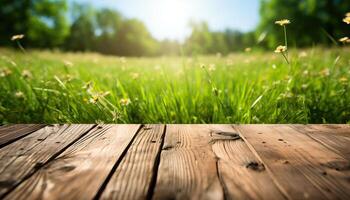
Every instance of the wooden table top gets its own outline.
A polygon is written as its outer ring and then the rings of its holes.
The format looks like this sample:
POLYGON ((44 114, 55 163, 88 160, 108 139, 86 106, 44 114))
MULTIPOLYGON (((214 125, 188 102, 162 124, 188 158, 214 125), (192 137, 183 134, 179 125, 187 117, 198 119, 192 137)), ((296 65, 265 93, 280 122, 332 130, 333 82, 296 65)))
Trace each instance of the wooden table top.
POLYGON ((128 200, 143 199, 276 199, 350 199, 350 125, 136 125, 97 125, 93 124, 75 125, 55 125, 19 124, 0 126, 0 199, 124 199, 128 200))

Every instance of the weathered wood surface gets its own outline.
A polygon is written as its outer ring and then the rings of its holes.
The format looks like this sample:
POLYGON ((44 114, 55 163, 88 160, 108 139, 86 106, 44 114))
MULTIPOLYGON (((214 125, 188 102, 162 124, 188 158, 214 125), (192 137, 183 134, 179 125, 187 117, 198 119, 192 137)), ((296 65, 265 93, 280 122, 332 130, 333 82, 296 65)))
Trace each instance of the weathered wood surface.
POLYGON ((92 130, 78 141, 63 152, 45 167, 40 170, 35 174, 25 181, 10 194, 6 199, 92 199, 96 194, 113 167, 135 135, 140 125, 107 125, 102 127, 98 126, 92 130))
POLYGON ((45 126, 46 125, 36 124, 19 124, 15 125, 8 125, 0 126, 0 148, 16 140, 17 139, 25 136, 45 126))
POLYGON ((155 169, 161 148, 164 134, 164 125, 147 125, 142 128, 131 145, 128 151, 112 176, 105 189, 102 194, 102 199, 146 199, 150 194, 152 180, 156 176, 155 169))
POLYGON ((280 186, 290 198, 295 199, 350 199, 350 184, 349 180, 350 174, 350 168, 349 161, 330 150, 318 142, 288 126, 264 125, 249 125, 247 126, 241 126, 237 128, 246 141, 256 152, 260 157, 269 171, 273 178, 280 186))
POLYGON ((47 126, 11 144, 6 146, 0 150, 0 198, 10 190, 18 185, 18 184, 41 168, 56 156, 69 145, 77 140, 84 133, 95 125, 54 125, 52 126, 47 126))
POLYGON ((211 146, 215 142, 211 136, 210 130, 207 125, 199 125, 195 126, 187 125, 168 125, 158 171, 157 181, 154 193, 154 199, 223 199, 224 195, 217 172, 216 163, 216 158, 211 146))
POLYGON ((345 125, 53 125, 49 126, 39 125, 0 125, 0 199, 216 199, 350 199, 350 125, 345 125))

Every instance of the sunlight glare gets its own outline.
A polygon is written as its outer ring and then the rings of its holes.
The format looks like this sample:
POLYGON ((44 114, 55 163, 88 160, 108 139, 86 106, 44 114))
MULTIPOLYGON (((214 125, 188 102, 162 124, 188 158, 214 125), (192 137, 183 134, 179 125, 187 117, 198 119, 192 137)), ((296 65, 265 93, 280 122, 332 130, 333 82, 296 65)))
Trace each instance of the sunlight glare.
POLYGON ((190 10, 191 6, 189 1, 181 0, 153 0, 157 3, 152 3, 153 9, 152 15, 150 16, 155 23, 154 23, 156 27, 152 27, 161 35, 165 34, 170 36, 170 38, 179 38, 182 36, 187 34, 188 30, 188 22, 190 19, 190 10))

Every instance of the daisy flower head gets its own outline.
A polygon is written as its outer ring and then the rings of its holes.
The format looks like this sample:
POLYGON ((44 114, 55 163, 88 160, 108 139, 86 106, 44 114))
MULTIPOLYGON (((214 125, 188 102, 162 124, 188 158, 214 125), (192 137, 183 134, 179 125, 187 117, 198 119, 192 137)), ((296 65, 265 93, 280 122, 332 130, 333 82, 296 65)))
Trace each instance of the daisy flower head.
POLYGON ((282 53, 286 51, 287 51, 287 47, 282 45, 279 45, 275 50, 274 52, 277 53, 282 53))
POLYGON ((132 101, 128 98, 124 98, 120 100, 120 104, 123 106, 128 106, 131 102, 132 101))
POLYGON ((18 35, 14 35, 11 37, 11 41, 14 41, 19 40, 24 38, 24 34, 20 34, 18 35))
POLYGON ((350 24, 350 16, 346 16, 343 20, 344 23, 349 24, 350 24))
POLYGON ((275 21, 275 24, 277 24, 281 26, 283 26, 287 25, 291 23, 290 20, 286 19, 282 19, 282 20, 275 21))
POLYGON ((340 38, 339 41, 340 42, 345 43, 349 42, 349 37, 342 37, 344 38, 340 38))

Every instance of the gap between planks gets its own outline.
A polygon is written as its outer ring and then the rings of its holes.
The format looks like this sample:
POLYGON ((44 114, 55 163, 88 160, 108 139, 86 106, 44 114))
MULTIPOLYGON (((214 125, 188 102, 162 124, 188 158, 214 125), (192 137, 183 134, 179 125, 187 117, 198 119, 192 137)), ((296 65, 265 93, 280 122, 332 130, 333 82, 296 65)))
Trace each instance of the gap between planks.
POLYGON ((25 181, 30 178, 73 144, 95 127, 97 125, 48 125, 17 141, 3 148, 0 153, 1 172, 0 181, 2 187, 0 187, 0 200, 12 192, 25 181), (60 139, 67 139, 67 141, 62 140, 60 139))
POLYGON ((17 124, 15 125, 8 125, 0 126, 0 149, 7 145, 8 145, 32 133, 46 126, 43 124, 17 124))
MULTIPOLYGON (((192 125, 142 125, 135 133, 122 151, 117 154, 120 156, 108 163, 108 167, 98 179, 93 191, 85 191, 84 198, 107 199, 124 195, 138 199, 160 199, 165 198, 184 199, 205 197, 219 199, 264 199, 268 198, 287 199, 314 197, 324 198, 329 197, 326 193, 320 191, 318 186, 311 182, 310 187, 314 187, 313 192, 317 191, 321 194, 310 193, 306 195, 302 192, 304 188, 292 188, 278 176, 281 169, 286 169, 286 174, 297 176, 297 180, 303 180, 310 183, 310 179, 303 177, 303 174, 293 174, 295 170, 291 165, 276 165, 274 160, 267 156, 269 152, 275 158, 283 161, 284 155, 279 155, 268 149, 269 145, 262 142, 266 134, 271 136, 271 148, 276 148, 285 144, 276 137, 284 136, 286 141, 292 140, 291 135, 295 134, 296 140, 304 139, 319 152, 324 152, 331 156, 341 160, 341 157, 329 153, 323 145, 305 135, 286 126, 280 126, 282 130, 262 126, 248 129, 255 126, 233 126, 229 128, 223 125, 210 126, 206 125, 198 125, 188 128, 192 125), (175 174, 181 172, 188 175, 193 175, 193 179, 178 180, 175 174), (128 193, 119 194, 114 191, 118 184, 124 184, 123 188, 127 188, 128 193), (187 166, 183 159, 190 159, 189 163, 193 157, 197 163, 187 166), (130 176, 135 173, 141 175, 130 183, 130 176), (212 172, 210 176, 203 174, 208 171, 212 172), (142 179, 141 184, 130 184, 137 183, 142 179), (239 136, 235 135, 238 130, 239 136), (264 135, 258 134, 263 131, 264 135), (171 164, 177 160, 179 162, 171 164)), ((33 197, 27 192, 25 185, 42 179, 41 175, 51 172, 55 173, 56 168, 70 162, 69 156, 75 156, 79 158, 81 150, 88 150, 92 153, 95 148, 101 148, 96 142, 90 138, 94 135, 91 129, 79 137, 56 155, 47 161, 29 176, 18 183, 14 194, 9 192, 8 199, 18 197, 19 193, 25 191, 23 198, 33 197)), ((295 159, 306 159, 297 153, 287 150, 288 155, 295 159)), ((87 190, 89 181, 78 180, 80 187, 87 190)), ((54 199, 62 197, 68 191, 62 193, 55 191, 56 196, 47 196, 54 199)), ((297 141, 290 141, 292 146, 303 148, 297 141)), ((320 179, 316 184, 327 185, 325 179, 320 179)), ((40 191, 40 194, 50 194, 50 190, 40 191)), ((313 166, 316 162, 314 157, 309 161, 313 166)), ((306 171, 311 176, 315 178, 317 174, 306 171)), ((335 176, 334 172, 328 169, 330 176, 335 176)), ((338 193, 337 197, 344 197, 348 196, 338 193)), ((93 155, 84 159, 96 159, 93 155)), ((80 175, 88 176, 83 170, 80 175)), ((57 174, 63 177, 68 176, 63 174, 57 174)), ((63 185, 58 185, 64 191, 63 185)), ((65 196, 71 198, 80 196, 65 196)), ((83 180, 97 180, 95 178, 83 180)), ((99 134, 98 138, 103 139, 99 134)))

